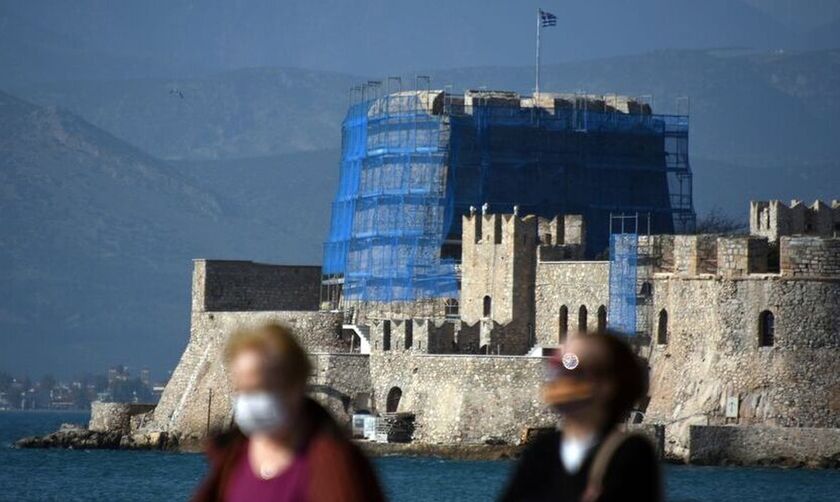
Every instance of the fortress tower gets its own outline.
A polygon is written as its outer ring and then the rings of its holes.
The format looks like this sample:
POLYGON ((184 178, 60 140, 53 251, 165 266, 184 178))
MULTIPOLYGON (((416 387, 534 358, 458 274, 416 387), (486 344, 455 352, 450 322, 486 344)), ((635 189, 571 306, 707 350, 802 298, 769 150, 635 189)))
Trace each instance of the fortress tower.
POLYGON ((470 325, 481 322, 480 353, 525 353, 533 342, 535 257, 537 244, 537 218, 533 216, 522 217, 512 214, 476 214, 463 217, 461 305, 461 320, 470 325))
POLYGON ((608 245, 610 213, 650 213, 651 233, 668 234, 693 230, 692 175, 688 160, 688 116, 655 115, 648 104, 627 97, 542 93, 538 100, 509 91, 470 90, 460 95, 432 89, 394 92, 369 87, 358 93, 344 120, 339 186, 332 209, 331 229, 324 248, 322 305, 329 308, 376 304, 410 303, 427 299, 454 299, 458 296, 457 263, 461 256, 461 223, 469 208, 488 204, 496 212, 511 213, 516 205, 522 214, 551 218, 559 214, 579 214, 588 222, 580 239, 583 256, 591 257, 604 251, 608 245))

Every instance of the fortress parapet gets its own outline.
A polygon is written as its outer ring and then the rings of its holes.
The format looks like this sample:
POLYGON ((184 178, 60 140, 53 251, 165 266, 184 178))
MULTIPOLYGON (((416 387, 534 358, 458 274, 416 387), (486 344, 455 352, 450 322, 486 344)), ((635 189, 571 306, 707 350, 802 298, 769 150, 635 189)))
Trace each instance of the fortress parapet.
POLYGON ((703 274, 715 274, 717 267, 717 235, 676 235, 673 242, 674 273, 683 276, 693 276, 703 274))
POLYGON ((840 278, 840 238, 824 239, 826 238, 804 237, 782 237, 780 243, 780 269, 781 275, 786 277, 819 278, 840 278))
POLYGON ((840 237, 840 201, 834 199, 830 205, 818 200, 808 207, 800 201, 794 199, 789 206, 778 200, 768 201, 751 201, 750 208, 750 234, 765 237, 772 242, 778 241, 781 236, 808 235, 826 237, 840 237))
POLYGON ((320 290, 319 286, 321 270, 319 266, 294 266, 262 264, 249 261, 217 260, 195 259, 194 263, 192 297, 192 311, 197 312, 228 311, 318 311, 320 290))
POLYGON ((768 273, 768 265, 769 247, 767 239, 759 237, 743 236, 745 237, 736 237, 718 238, 716 243, 717 251, 716 261, 718 274, 727 277, 734 277, 747 275, 755 273, 768 273))
POLYGON ((579 260, 584 257, 585 247, 585 223, 582 215, 562 215, 551 219, 543 218, 538 218, 538 237, 539 241, 538 252, 538 261, 579 260))
POLYGON ((371 322, 370 329, 371 344, 373 352, 378 354, 383 352, 425 354, 478 354, 480 325, 470 326, 460 322, 452 322, 441 319, 381 319, 371 322))
MULTIPOLYGON (((663 266, 656 265, 652 271, 670 273, 678 277, 689 277, 707 275, 726 277, 744 277, 754 274, 771 274, 789 278, 840 278, 840 238, 829 238, 809 236, 781 236, 778 249, 764 237, 750 236, 695 235, 697 236, 673 236, 673 266, 669 268, 664 259, 658 260, 663 266), (776 248, 779 254, 772 254, 776 248)), ((667 257, 668 246, 659 247, 667 257)))

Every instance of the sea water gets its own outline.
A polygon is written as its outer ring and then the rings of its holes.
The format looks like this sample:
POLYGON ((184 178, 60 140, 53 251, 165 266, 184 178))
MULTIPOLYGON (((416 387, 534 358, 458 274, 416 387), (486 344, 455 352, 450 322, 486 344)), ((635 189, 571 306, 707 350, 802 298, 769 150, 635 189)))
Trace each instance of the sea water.
MULTIPOLYGON (((20 437, 51 432, 65 422, 85 424, 89 415, 82 412, 0 412, 0 500, 5 501, 153 501, 170 502, 187 499, 207 468, 201 454, 135 451, 21 450, 11 448, 12 443, 20 437)), ((677 466, 665 466, 667 500, 682 502, 695 501, 731 502, 756 501, 770 502, 793 501, 840 501, 840 471, 677 466)), ((375 459, 375 465, 390 500, 398 502, 434 501, 493 501, 504 484, 513 466, 512 461, 461 461, 408 457, 387 457, 375 459)))

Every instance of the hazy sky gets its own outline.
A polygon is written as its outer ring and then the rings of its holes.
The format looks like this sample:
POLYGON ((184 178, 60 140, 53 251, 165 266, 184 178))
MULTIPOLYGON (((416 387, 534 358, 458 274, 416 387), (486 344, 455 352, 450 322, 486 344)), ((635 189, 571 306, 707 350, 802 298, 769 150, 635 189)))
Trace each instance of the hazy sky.
POLYGON ((356 74, 389 74, 426 69, 487 65, 525 65, 533 60, 535 16, 538 6, 559 16, 557 27, 544 31, 545 63, 634 53, 667 48, 749 47, 762 49, 838 47, 839 0, 422 0, 156 0, 130 1, 92 0, 0 1, 0 57, 8 59, 10 53, 28 56, 22 72, 39 79, 38 66, 60 57, 65 64, 80 59, 75 71, 65 71, 64 78, 91 78, 91 73, 106 73, 110 76, 161 76, 255 66, 289 66, 331 70, 356 74))

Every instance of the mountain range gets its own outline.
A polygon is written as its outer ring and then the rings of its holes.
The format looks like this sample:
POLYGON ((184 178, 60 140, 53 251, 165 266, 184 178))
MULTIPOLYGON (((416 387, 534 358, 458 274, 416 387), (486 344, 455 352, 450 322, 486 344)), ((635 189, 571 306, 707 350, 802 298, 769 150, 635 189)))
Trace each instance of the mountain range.
MULTIPOLYGON (((122 362, 134 367, 149 365, 159 375, 175 364, 187 337, 191 258, 239 258, 278 263, 318 264, 338 172, 341 120, 347 107, 349 87, 377 77, 292 68, 263 67, 180 77, 70 80, 4 84, 0 97, 0 295, 0 341, 14 350, 0 350, 0 368, 13 372, 64 373, 122 362)), ((840 179, 840 144, 836 140, 840 107, 840 50, 794 52, 721 50, 663 50, 643 54, 546 65, 543 69, 542 89, 652 95, 655 110, 664 113, 691 112, 690 150, 695 177, 695 202, 700 214, 719 206, 725 213, 745 219, 749 198, 836 198, 840 179)), ((533 86, 533 68, 518 66, 484 66, 416 72, 431 77, 432 87, 458 90, 481 87, 512 89, 528 94, 533 86)), ((414 75, 402 75, 405 87, 414 85, 414 75)))

